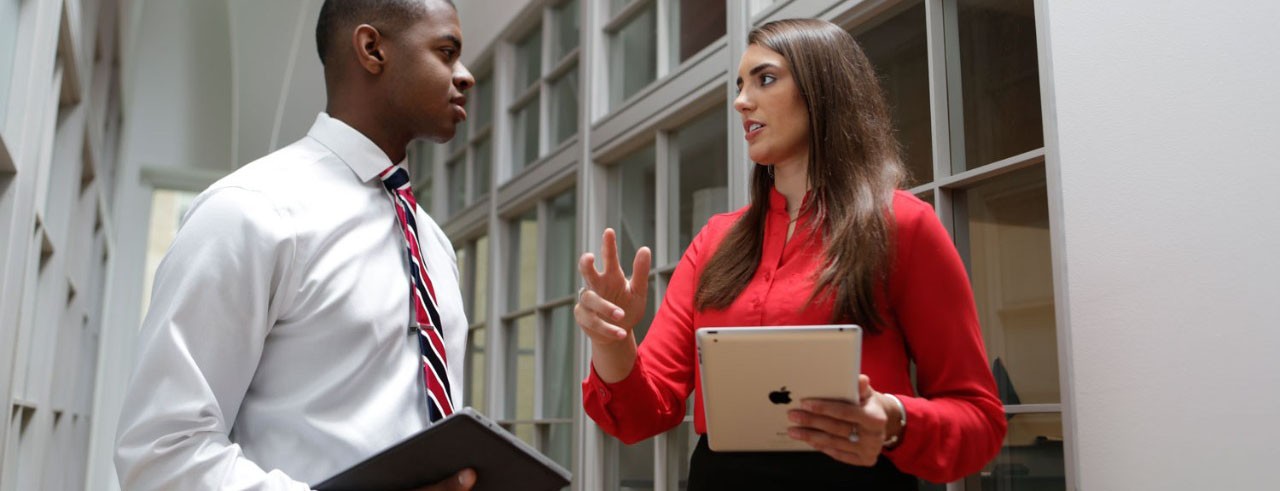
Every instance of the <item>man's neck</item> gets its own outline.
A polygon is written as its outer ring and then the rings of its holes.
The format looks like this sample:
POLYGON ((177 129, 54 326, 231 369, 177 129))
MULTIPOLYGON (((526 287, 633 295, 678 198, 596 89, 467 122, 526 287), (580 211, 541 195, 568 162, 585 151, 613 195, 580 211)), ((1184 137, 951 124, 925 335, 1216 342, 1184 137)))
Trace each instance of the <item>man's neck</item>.
POLYGON ((402 136, 397 135, 386 127, 380 124, 381 120, 366 110, 358 110, 343 104, 331 102, 326 110, 331 117, 339 120, 357 130, 381 149, 388 157, 392 163, 398 163, 406 158, 406 149, 410 141, 402 136))

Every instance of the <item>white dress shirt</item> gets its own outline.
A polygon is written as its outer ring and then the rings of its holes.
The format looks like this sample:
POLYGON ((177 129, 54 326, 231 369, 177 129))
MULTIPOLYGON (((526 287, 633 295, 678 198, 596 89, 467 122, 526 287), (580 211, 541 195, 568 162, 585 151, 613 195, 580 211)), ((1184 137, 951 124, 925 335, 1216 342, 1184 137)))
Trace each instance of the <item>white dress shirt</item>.
MULTIPOLYGON (((419 431, 429 424, 416 334, 410 333, 410 290, 403 237, 392 202, 377 175, 393 163, 373 142, 351 127, 322 113, 304 139, 247 165, 214 184, 196 198, 156 275, 151 303, 140 334, 137 365, 127 391, 117 439, 116 466, 124 489, 226 489, 249 490, 305 489, 419 431)), ((466 325, 453 247, 437 224, 419 208, 416 215, 424 260, 438 297, 454 401, 462 401, 466 325)))

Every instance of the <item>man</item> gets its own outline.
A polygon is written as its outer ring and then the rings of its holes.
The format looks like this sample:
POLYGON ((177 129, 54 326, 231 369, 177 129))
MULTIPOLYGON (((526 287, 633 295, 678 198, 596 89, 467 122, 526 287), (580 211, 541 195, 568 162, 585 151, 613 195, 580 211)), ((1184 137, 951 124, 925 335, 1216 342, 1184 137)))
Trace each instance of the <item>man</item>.
MULTIPOLYGON (((305 489, 427 427, 461 401, 466 330, 453 247, 438 226, 413 203, 404 166, 407 145, 417 137, 446 142, 466 115, 464 93, 475 81, 460 61, 461 35, 456 10, 447 0, 325 0, 316 31, 329 102, 304 139, 245 166, 211 186, 195 200, 169 252, 157 271, 153 298, 140 335, 138 363, 128 389, 117 441, 116 465, 124 489, 305 489)), ((474 471, 465 470, 430 489, 469 489, 476 480, 474 471)))

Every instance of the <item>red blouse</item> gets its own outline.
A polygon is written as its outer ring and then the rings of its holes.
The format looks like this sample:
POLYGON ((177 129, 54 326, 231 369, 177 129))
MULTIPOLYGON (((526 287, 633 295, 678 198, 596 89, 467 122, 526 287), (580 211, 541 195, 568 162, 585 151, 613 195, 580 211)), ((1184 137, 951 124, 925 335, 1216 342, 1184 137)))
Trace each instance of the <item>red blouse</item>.
MULTIPOLYGON (((902 471, 933 482, 949 482, 978 471, 1000 450, 1007 424, 988 364, 968 277, 955 247, 930 206, 904 191, 895 193, 896 248, 887 294, 888 304, 880 309, 886 328, 875 334, 864 331, 862 369, 877 391, 898 395, 906 409, 908 426, 899 445, 883 453, 902 471), (909 363, 916 361, 918 395, 910 384, 909 363)), ((691 243, 674 272, 664 299, 639 349, 634 367, 624 380, 606 385, 592 369, 582 387, 585 412, 606 432, 629 444, 674 428, 684 418, 686 397, 694 390, 695 429, 699 434, 706 431, 694 335, 695 329, 705 327, 830 324, 833 304, 831 300, 804 306, 814 286, 814 273, 823 260, 823 240, 808 224, 809 215, 801 216, 791 241, 785 240, 789 221, 783 196, 775 190, 771 194, 761 263, 750 283, 727 309, 698 311, 693 306, 698 279, 722 239, 747 208, 713 217, 691 243)))

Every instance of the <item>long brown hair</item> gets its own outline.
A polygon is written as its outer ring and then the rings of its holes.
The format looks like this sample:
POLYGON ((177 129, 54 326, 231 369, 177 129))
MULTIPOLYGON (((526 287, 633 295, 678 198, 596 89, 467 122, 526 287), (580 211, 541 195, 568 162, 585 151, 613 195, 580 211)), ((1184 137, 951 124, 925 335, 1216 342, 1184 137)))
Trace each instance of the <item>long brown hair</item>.
MULTIPOLYGON (((891 223, 893 191, 900 186, 905 175, 887 104, 870 62, 850 34, 830 22, 811 19, 788 19, 768 23, 751 31, 747 42, 771 49, 787 59, 810 118, 808 177, 811 196, 801 213, 813 212, 811 224, 816 224, 826 242, 824 267, 818 272, 810 303, 821 294, 834 299, 833 322, 856 322, 866 329, 878 330, 882 320, 876 307, 877 291, 886 285, 894 232, 891 223)), ((773 179, 766 166, 757 165, 752 176, 750 205, 723 240, 700 277, 696 301, 697 309, 726 308, 734 301, 754 275, 762 255, 765 222, 773 179)))

